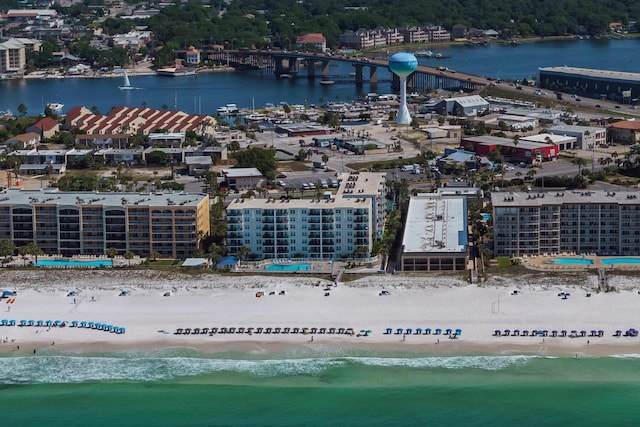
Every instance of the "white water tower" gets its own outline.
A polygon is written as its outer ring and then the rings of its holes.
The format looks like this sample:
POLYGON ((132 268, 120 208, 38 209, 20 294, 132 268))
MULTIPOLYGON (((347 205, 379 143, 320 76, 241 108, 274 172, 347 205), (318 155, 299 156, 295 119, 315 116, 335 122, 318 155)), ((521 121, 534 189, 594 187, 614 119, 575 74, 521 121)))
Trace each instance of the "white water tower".
POLYGON ((412 54, 404 52, 400 52, 393 55, 389 58, 389 69, 400 78, 400 104, 396 119, 396 124, 403 125, 409 125, 411 122, 411 118, 406 101, 406 83, 407 77, 417 69, 418 63, 417 58, 412 54))

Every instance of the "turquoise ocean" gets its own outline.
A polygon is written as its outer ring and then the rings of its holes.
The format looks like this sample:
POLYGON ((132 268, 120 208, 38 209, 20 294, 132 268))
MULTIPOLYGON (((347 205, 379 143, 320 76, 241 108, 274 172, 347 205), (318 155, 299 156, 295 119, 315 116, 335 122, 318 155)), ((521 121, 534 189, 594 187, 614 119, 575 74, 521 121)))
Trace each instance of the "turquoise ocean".
POLYGON ((325 349, 321 352, 309 350, 291 350, 276 354, 236 353, 201 353, 189 350, 149 352, 128 352, 90 355, 47 353, 17 357, 6 354, 0 358, 0 401, 2 425, 11 426, 410 426, 434 425, 459 426, 636 426, 640 421, 640 355, 600 357, 553 357, 529 355, 476 355, 452 356, 411 353, 379 353, 325 349))

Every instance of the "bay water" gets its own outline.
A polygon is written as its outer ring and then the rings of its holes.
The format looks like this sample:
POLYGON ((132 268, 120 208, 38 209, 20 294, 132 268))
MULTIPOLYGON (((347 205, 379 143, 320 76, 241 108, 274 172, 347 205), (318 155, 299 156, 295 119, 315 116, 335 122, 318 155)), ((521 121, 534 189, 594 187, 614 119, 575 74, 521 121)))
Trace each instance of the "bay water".
MULTIPOLYGON (((197 114, 215 114, 218 107, 232 102, 243 108, 262 108, 268 103, 317 104, 329 101, 350 101, 370 92, 391 93, 390 84, 383 82, 373 85, 366 83, 360 88, 353 83, 340 83, 356 70, 351 65, 334 62, 330 69, 337 83, 333 85, 320 85, 318 80, 309 80, 303 77, 295 79, 277 79, 273 74, 257 72, 244 72, 202 73, 198 75, 179 78, 130 75, 131 84, 141 90, 117 90, 123 83, 121 78, 92 79, 86 78, 0 80, 0 111, 9 110, 16 114, 18 105, 24 103, 29 115, 43 112, 47 102, 64 103, 63 113, 76 106, 96 107, 101 113, 106 113, 114 106, 140 106, 144 104, 160 110, 163 106, 197 114)), ((554 66, 568 66, 634 72, 640 72, 640 39, 619 40, 571 40, 524 43, 517 46, 498 44, 476 47, 456 45, 433 49, 434 54, 441 53, 446 59, 419 58, 420 63, 434 66, 438 65, 483 76, 505 79, 536 78, 539 67, 554 66)), ((390 80, 389 70, 379 69, 380 80, 390 80)))

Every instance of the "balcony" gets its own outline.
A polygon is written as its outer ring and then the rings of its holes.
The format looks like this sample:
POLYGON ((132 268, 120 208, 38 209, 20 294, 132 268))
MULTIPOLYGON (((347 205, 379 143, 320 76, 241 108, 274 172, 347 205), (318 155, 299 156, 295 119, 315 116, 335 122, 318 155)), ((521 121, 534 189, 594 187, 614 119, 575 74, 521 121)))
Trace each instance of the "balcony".
POLYGON ((334 223, 334 219, 331 217, 324 217, 322 220, 322 222, 323 224, 334 223))
POLYGON ((273 238, 275 237, 273 232, 266 232, 262 234, 262 237, 265 238, 273 238))
POLYGON ((281 231, 288 231, 289 229, 288 225, 278 225, 276 228, 276 230, 281 231))
POLYGON ((262 230, 265 231, 274 231, 275 229, 276 228, 272 225, 263 225, 262 230))
POLYGON ((266 239, 268 240, 263 240, 263 245, 268 246, 274 246, 275 242, 275 240, 271 239, 266 239))
POLYGON ((287 232, 277 232, 276 234, 276 238, 287 238, 289 237, 289 233, 287 232))
POLYGON ((368 222, 368 216, 364 215, 360 215, 362 216, 355 216, 353 221, 357 223, 368 222))
POLYGON ((326 231, 333 230, 334 228, 333 224, 325 224, 322 226, 322 230, 326 231))
POLYGON ((309 244, 312 245, 320 245, 321 243, 322 242, 318 239, 311 239, 313 240, 309 240, 309 244))
POLYGON ((323 238, 333 238, 335 234, 336 233, 330 232, 323 232, 322 235, 323 238))
POLYGON ((319 238, 321 237, 321 233, 319 232, 310 232, 308 235, 309 238, 319 238))
POLYGON ((289 242, 288 240, 282 240, 278 239, 276 243, 277 243, 277 246, 287 246, 288 248, 289 242))

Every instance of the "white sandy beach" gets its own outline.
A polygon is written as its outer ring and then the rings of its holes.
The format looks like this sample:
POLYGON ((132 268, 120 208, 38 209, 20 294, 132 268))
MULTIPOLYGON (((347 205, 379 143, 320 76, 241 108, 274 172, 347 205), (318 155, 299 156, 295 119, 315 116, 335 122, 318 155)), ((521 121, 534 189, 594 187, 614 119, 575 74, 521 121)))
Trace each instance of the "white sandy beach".
POLYGON ((0 326, 0 352, 28 353, 53 347, 58 350, 89 352, 129 349, 159 349, 175 347, 190 347, 208 351, 237 350, 267 351, 299 346, 319 348, 343 347, 422 351, 432 353, 503 353, 518 352, 557 355, 579 354, 592 355, 640 353, 640 337, 612 337, 615 330, 640 329, 640 297, 633 277, 617 276, 609 278, 617 292, 595 293, 596 277, 583 272, 548 277, 536 272, 516 278, 494 277, 481 287, 446 276, 426 276, 420 277, 375 275, 329 287, 333 283, 310 277, 238 276, 206 274, 182 275, 146 270, 7 270, 0 271, 1 289, 16 291, 15 302, 0 301, 0 319, 89 321, 126 327, 126 333, 121 335, 83 328, 61 328, 0 326), (319 334, 288 334, 256 334, 174 335, 177 328, 201 328, 206 327, 354 328, 355 336, 319 334), (565 338, 512 336, 494 337, 494 330, 534 330, 605 330, 604 337, 565 338), (461 336, 454 340, 444 336, 395 334, 397 328, 463 329, 461 336), (372 330, 369 336, 357 336, 361 330, 372 330), (565 300, 557 295, 566 291, 572 295, 565 300), (391 295, 379 296, 384 288, 391 295), (264 291, 264 297, 255 297, 258 291, 264 291), (393 334, 385 334, 386 328, 393 328, 393 334), (129 296, 119 296, 126 288, 129 296), (67 296, 74 289, 78 295, 67 296))

